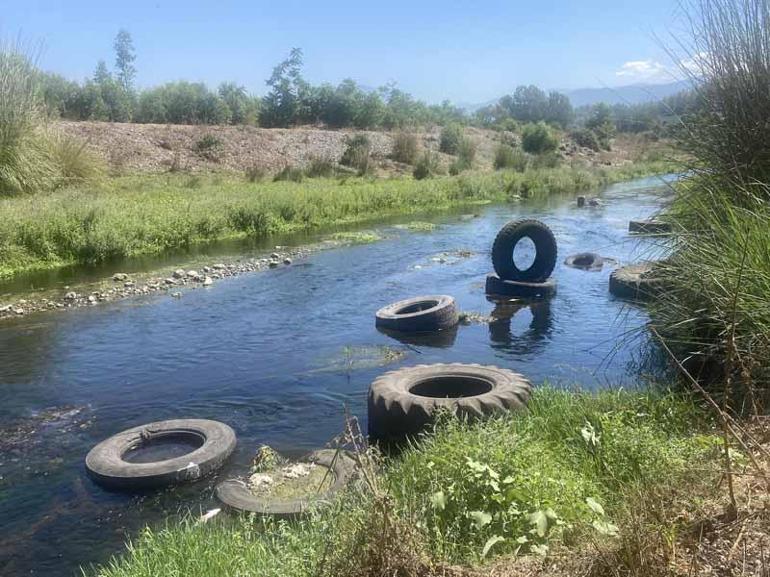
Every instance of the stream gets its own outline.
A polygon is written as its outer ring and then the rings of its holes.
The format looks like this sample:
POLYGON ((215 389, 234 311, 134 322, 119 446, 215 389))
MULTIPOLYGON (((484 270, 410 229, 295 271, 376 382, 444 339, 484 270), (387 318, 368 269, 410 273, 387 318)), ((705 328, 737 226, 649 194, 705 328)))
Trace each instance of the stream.
MULTIPOLYGON (((143 526, 190 508, 198 512, 216 506, 212 496, 216 480, 244 472, 258 445, 267 444, 292 456, 322 446, 342 431, 345 407, 366 425, 366 393, 370 382, 383 371, 418 363, 463 362, 500 365, 524 374, 536 384, 592 389, 638 385, 646 334, 639 329, 647 322, 644 308, 615 299, 607 290, 611 264, 598 273, 572 269, 562 265, 568 254, 591 251, 627 264, 656 252, 654 241, 628 235, 628 220, 646 218, 658 211, 670 191, 659 176, 611 186, 598 193, 602 205, 577 209, 573 195, 472 208, 477 216, 448 213, 421 218, 437 225, 432 231, 414 231, 399 225, 416 217, 370 225, 386 238, 382 241, 316 252, 290 266, 226 279, 209 288, 183 291, 181 299, 155 294, 69 311, 33 314, 0 323, 0 575, 75 575, 81 565, 103 562, 122 550, 124 540, 143 526), (90 448, 113 433, 150 421, 184 417, 216 419, 231 425, 238 435, 237 452, 218 476, 181 488, 138 495, 109 492, 89 481, 82 462, 90 448), (485 275, 491 271, 490 248, 496 232, 508 221, 520 217, 541 219, 551 227, 559 244, 556 297, 530 305, 489 302, 484 293, 485 275), (423 294, 453 294, 461 310, 492 318, 490 322, 471 322, 432 340, 421 339, 403 343, 375 330, 374 311, 389 302, 423 294)), ((77 271, 68 271, 67 282, 77 281, 77 271)), ((137 270, 137 263, 122 263, 124 269, 137 270)), ((213 246, 210 254, 222 254, 223 248, 213 246)), ((294 237, 295 245, 308 237, 294 237)))

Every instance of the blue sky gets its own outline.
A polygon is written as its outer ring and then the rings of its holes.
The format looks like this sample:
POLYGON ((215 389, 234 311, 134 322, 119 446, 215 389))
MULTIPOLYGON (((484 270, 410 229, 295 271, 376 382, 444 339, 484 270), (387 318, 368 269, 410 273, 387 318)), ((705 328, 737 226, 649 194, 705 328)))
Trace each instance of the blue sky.
POLYGON ((365 86, 376 87, 391 81, 420 98, 436 103, 444 98, 463 103, 484 102, 511 91, 516 85, 534 83, 546 88, 568 89, 672 80, 670 61, 654 36, 668 38, 681 20, 677 1, 651 0, 630 3, 616 0, 534 0, 503 2, 389 0, 384 2, 358 1, 206 1, 0 0, 0 36, 41 45, 40 66, 77 80, 90 76, 99 58, 113 65, 112 39, 121 27, 131 32, 137 52, 138 84, 143 87, 181 78, 213 84, 234 79, 256 94, 262 94, 272 67, 296 45, 305 52, 305 77, 312 82, 338 82, 348 76, 365 86))

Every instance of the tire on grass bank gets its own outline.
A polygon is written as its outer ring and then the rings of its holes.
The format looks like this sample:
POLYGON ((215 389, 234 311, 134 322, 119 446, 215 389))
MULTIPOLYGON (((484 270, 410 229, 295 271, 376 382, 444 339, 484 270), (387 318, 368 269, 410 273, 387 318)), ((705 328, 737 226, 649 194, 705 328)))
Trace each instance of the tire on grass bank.
POLYGON ((97 444, 87 455, 85 463, 88 474, 96 482, 111 489, 130 490, 142 490, 195 481, 219 469, 232 453, 236 445, 236 435, 228 425, 216 421, 201 419, 176 419, 146 424, 121 432, 97 444), (130 462, 125 459, 133 451, 149 447, 156 443, 169 441, 183 443, 195 448, 189 452, 177 457, 146 462, 130 462))
POLYGON ((557 255, 557 245, 555 237, 548 226, 538 220, 520 220, 510 222, 503 227, 496 236, 492 250, 492 260, 494 269, 500 279, 522 282, 542 282, 548 279, 555 267, 557 255), (530 238, 535 245, 536 253, 534 261, 529 268, 522 270, 518 268, 514 260, 513 256, 516 245, 524 238, 530 238))
POLYGON ((355 473, 355 461, 344 452, 331 449, 324 449, 313 452, 302 462, 309 462, 327 468, 329 473, 333 478, 331 486, 322 493, 303 498, 287 499, 270 498, 269 496, 260 497, 252 492, 243 481, 232 479, 220 483, 216 488, 216 496, 224 505, 233 510, 284 519, 289 519, 301 517, 315 508, 328 504, 331 500, 353 477, 355 473))
POLYGON ((384 440, 394 440, 419 433, 432 419, 435 412, 442 409, 449 410, 461 417, 472 419, 479 419, 525 407, 531 393, 531 383, 521 375, 508 370, 492 366, 454 363, 450 364, 418 365, 386 373, 377 378, 370 386, 368 398, 368 431, 373 438, 384 440))

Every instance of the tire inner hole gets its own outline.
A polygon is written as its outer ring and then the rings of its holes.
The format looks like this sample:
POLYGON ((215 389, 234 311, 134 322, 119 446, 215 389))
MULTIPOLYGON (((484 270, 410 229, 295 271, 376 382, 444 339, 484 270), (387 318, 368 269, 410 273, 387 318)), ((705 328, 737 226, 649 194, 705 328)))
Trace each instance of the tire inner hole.
POLYGON ((512 258, 515 265, 518 270, 523 271, 527 270, 532 267, 536 258, 536 249, 534 241, 530 237, 524 236, 514 245, 512 258))
POLYGON ((410 387, 409 392, 418 396, 433 398, 460 398, 478 396, 486 393, 492 390, 492 384, 488 381, 480 377, 464 376, 442 376, 429 378, 419 381, 410 387))
POLYGON ((176 431, 178 432, 159 433, 142 440, 132 446, 122 455, 122 459, 129 463, 148 463, 171 459, 185 455, 194 451, 201 447, 204 443, 203 437, 197 433, 185 431, 176 431))
POLYGON ((402 315, 415 313, 431 309, 438 305, 438 301, 420 301, 420 302, 412 304, 397 310, 396 314, 402 315))

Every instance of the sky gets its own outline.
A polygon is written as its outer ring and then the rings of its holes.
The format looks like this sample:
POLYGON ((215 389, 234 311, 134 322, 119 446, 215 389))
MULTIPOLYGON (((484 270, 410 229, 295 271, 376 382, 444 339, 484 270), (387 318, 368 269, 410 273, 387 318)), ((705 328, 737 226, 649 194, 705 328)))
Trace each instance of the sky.
POLYGON ((114 65, 113 38, 122 27, 130 32, 136 49, 137 86, 146 87, 174 80, 202 81, 214 87, 222 81, 236 81, 255 94, 264 94, 271 70, 294 47, 301 47, 305 56, 304 77, 313 83, 332 82, 350 78, 367 87, 378 87, 390 82, 428 102, 482 103, 496 98, 522 84, 535 84, 547 89, 563 90, 673 81, 675 68, 663 48, 682 27, 681 11, 677 0, 646 0, 638 3, 621 0, 532 0, 501 2, 436 0, 336 1, 257 0, 217 1, 0 0, 0 38, 39 48, 39 67, 79 81, 91 75, 99 58, 114 65))

